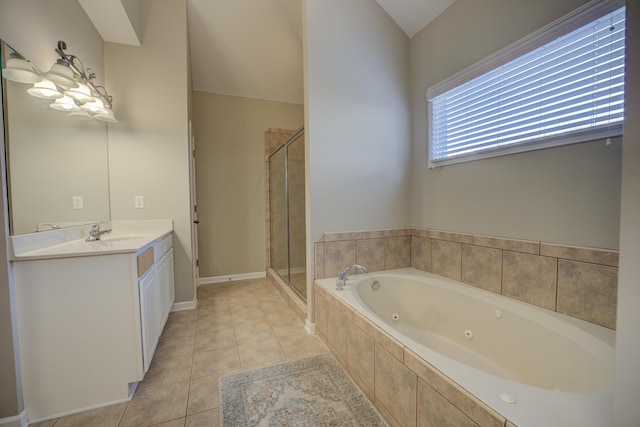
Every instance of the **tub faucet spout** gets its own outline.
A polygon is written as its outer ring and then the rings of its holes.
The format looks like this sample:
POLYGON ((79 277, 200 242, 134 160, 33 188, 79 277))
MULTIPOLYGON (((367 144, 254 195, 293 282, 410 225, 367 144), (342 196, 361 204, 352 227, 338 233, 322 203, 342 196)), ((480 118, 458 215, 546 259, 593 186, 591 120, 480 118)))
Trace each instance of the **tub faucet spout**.
POLYGON ((344 270, 340 275, 337 281, 336 286, 336 290, 340 291, 343 290, 343 287, 345 284, 349 274, 352 269, 361 269, 364 273, 368 273, 368 272, 367 268, 361 265, 356 264, 346 267, 344 270))

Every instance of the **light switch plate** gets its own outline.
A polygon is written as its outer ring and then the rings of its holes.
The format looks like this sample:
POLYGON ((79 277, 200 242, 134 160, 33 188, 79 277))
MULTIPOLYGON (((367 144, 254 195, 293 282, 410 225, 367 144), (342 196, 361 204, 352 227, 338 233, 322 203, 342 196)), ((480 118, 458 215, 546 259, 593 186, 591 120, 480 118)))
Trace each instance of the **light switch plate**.
POLYGON ((144 196, 135 196, 135 208, 140 209, 144 208, 144 196))
POLYGON ((73 209, 76 210, 83 209, 83 197, 81 196, 74 196, 72 197, 73 205, 73 209))

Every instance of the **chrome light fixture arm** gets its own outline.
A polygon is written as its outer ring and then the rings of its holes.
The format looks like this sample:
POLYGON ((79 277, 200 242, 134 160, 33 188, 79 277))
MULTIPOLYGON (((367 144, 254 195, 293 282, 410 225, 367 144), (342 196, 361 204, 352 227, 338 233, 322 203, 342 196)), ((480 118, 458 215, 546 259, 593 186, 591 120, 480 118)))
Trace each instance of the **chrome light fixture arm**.
POLYGON ((113 100, 112 96, 108 95, 107 91, 105 87, 96 85, 93 81, 96 77, 96 74, 89 68, 85 68, 80 59, 76 56, 65 52, 67 48, 66 42, 60 39, 55 50, 61 58, 57 61, 61 61, 73 71, 75 77, 79 79, 88 85, 93 93, 101 98, 106 108, 112 108, 112 104, 113 100))

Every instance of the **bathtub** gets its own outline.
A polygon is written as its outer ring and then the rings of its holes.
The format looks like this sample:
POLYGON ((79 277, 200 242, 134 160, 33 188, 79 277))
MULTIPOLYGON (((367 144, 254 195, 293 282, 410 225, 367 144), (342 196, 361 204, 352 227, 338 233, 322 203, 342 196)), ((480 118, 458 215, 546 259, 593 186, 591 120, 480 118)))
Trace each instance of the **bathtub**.
POLYGON ((343 301, 476 397, 519 427, 585 426, 602 427, 612 423, 612 389, 615 331, 419 270, 408 268, 350 277, 343 291, 335 291, 335 279, 319 280, 320 286, 343 301))

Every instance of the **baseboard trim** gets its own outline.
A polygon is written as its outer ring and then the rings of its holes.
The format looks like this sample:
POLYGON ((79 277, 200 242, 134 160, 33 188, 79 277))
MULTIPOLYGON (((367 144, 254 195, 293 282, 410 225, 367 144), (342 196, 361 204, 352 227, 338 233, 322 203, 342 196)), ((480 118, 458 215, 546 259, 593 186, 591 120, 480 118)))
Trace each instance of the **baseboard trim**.
POLYGON ((28 427, 29 424, 26 410, 17 415, 12 417, 0 418, 0 426, 5 427, 28 427))
POLYGON ((252 279, 258 278, 262 278, 266 277, 266 272, 262 271, 263 272, 258 272, 238 274, 221 276, 207 277, 202 277, 198 280, 200 285, 204 284, 208 284, 221 283, 232 281, 252 279))
POLYGON ((195 309, 197 306, 197 299, 192 300, 194 301, 178 302, 173 304, 171 310, 171 312, 188 310, 195 309))

